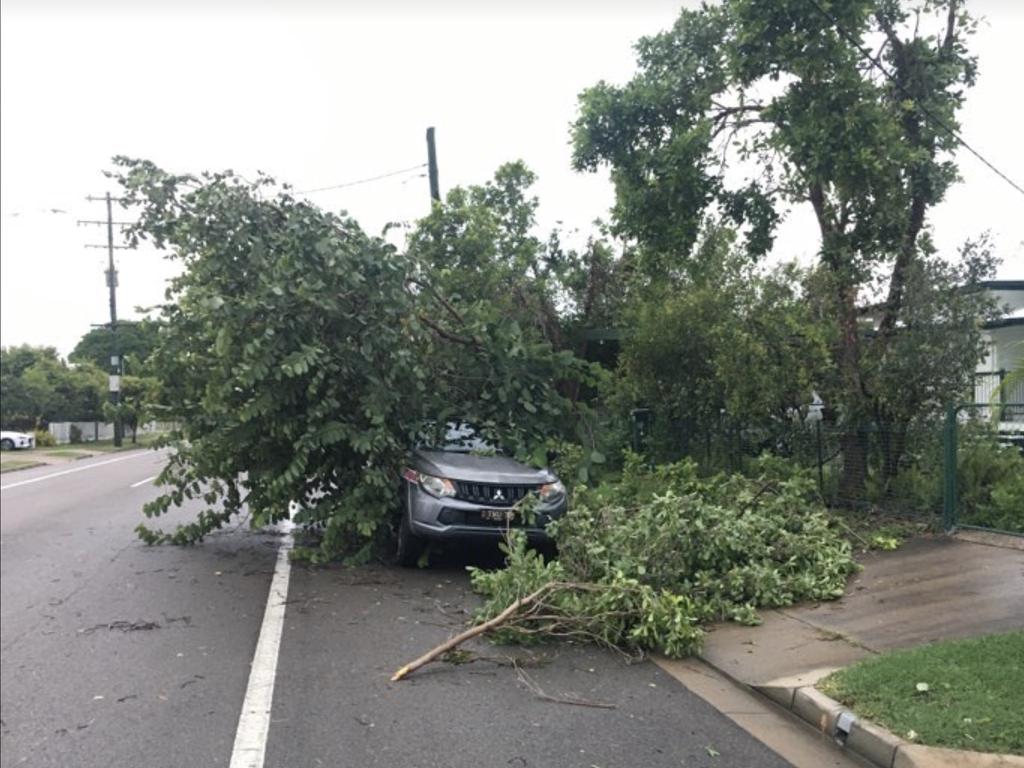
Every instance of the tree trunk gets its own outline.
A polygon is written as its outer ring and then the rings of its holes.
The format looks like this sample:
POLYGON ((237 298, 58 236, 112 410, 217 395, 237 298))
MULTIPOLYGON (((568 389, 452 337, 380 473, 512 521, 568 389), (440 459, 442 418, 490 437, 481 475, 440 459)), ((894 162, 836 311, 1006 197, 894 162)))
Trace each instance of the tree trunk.
POLYGON ((899 465, 906 447, 906 426, 888 423, 880 434, 880 439, 883 460, 882 473, 883 486, 888 493, 889 484, 899 474, 899 465))
POLYGON ((868 471, 868 432, 849 424, 847 429, 840 435, 839 440, 842 459, 842 472, 837 501, 844 506, 856 506, 864 500, 866 492, 866 482, 868 471))
POLYGON ((844 428, 840 438, 840 446, 843 468, 839 491, 840 503, 855 505, 864 499, 868 472, 868 436, 863 423, 865 416, 864 399, 860 376, 860 331, 858 324, 856 301, 857 289, 853 286, 841 286, 838 291, 840 334, 838 361, 843 383, 844 428))

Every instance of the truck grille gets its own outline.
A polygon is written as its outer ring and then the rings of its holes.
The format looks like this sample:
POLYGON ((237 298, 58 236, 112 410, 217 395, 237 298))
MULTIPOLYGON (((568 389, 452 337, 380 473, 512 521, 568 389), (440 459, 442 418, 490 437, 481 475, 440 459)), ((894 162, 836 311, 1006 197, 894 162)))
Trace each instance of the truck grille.
POLYGON ((528 494, 537 490, 539 486, 533 485, 505 485, 473 483, 462 481, 455 481, 456 489, 456 499, 497 507, 510 506, 521 500, 528 494))

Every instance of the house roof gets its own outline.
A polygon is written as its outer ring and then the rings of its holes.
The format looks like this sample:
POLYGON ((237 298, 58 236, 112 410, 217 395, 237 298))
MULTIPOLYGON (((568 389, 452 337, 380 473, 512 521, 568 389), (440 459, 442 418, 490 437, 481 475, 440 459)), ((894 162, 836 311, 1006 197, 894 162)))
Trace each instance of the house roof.
POLYGON ((998 320, 985 323, 981 326, 988 330, 1009 327, 1020 326, 1024 326, 1024 309, 1019 309, 1007 316, 998 320))
POLYGON ((1024 280, 989 280, 987 281, 981 281, 977 284, 981 287, 996 291, 1024 291, 1024 280))
MULTIPOLYGON (((977 286, 994 293, 1024 292, 1024 280, 989 280, 979 282, 977 286)), ((987 330, 1024 325, 1024 307, 1017 307, 1004 316, 997 320, 984 323, 982 327, 987 330)))

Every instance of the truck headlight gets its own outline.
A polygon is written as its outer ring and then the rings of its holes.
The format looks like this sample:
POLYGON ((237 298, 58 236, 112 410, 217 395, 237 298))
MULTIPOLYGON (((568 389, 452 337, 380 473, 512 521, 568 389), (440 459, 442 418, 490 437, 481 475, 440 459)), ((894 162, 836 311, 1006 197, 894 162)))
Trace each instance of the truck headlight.
POLYGON ((543 485, 539 488, 539 496, 542 501, 549 501, 564 495, 566 491, 564 484, 560 481, 555 481, 555 482, 543 485))
POLYGON ((406 469, 403 473, 403 477, 410 482, 414 482, 427 493, 437 498, 441 498, 452 497, 456 495, 456 490, 452 481, 446 478, 437 477, 410 469, 406 469))

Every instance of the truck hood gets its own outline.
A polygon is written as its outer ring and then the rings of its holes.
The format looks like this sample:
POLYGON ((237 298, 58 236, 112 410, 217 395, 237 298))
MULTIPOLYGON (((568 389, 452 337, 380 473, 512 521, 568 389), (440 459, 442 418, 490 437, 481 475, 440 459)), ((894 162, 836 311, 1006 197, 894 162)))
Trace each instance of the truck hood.
POLYGON ((482 456, 459 452, 419 450, 413 452, 413 467, 419 471, 436 476, 478 483, 518 485, 537 485, 554 482, 556 478, 549 470, 536 469, 505 456, 482 456))

